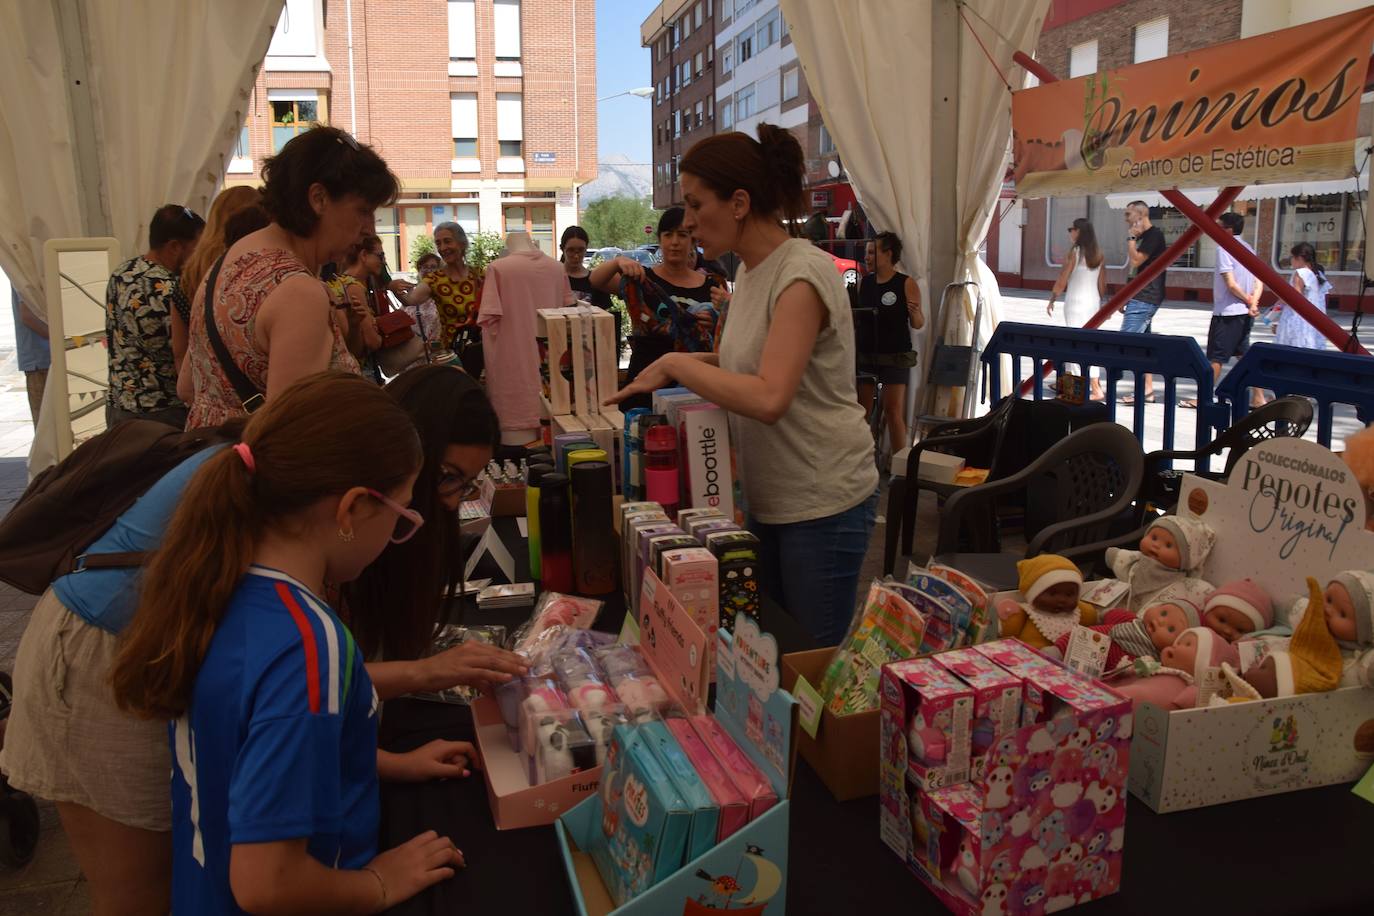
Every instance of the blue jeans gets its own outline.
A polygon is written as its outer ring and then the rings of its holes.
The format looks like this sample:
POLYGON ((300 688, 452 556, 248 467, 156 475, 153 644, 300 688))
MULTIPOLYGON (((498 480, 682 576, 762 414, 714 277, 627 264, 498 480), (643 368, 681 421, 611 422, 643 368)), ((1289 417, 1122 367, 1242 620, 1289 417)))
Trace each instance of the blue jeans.
POLYGON ((1159 307, 1159 303, 1149 303, 1136 299, 1129 299, 1125 306, 1121 330, 1125 332, 1146 333, 1151 333, 1152 319, 1159 307))
POLYGON ((801 624, 823 646, 835 646, 845 635, 854 613, 859 576, 875 521, 878 496, 877 492, 853 508, 829 517, 796 523, 771 525, 750 521, 749 528, 760 540, 760 575, 762 591, 801 624))

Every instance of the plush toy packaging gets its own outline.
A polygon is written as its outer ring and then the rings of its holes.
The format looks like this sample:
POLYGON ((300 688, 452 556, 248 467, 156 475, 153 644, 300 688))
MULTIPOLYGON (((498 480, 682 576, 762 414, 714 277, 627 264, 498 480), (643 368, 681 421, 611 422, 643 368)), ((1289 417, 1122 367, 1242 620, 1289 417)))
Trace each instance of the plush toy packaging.
POLYGON ((987 754, 999 740, 1019 727, 1022 702, 1022 680, 971 649, 965 648, 937 654, 932 659, 974 689, 974 706, 972 716, 970 749, 973 775, 984 774, 987 754))
POLYGON ((969 728, 974 707, 974 691, 929 658, 917 658, 883 665, 880 688, 882 715, 880 733, 883 746, 888 746, 904 736, 909 776, 919 788, 930 790, 967 780, 969 776, 970 746, 969 728))
MULTIPOLYGON (((1374 690, 1367 686, 1330 686, 1329 680, 1320 690, 1286 689, 1279 697, 1171 710, 1146 700, 1137 704, 1135 736, 1131 752, 1130 791, 1156 811, 1165 813, 1318 786, 1356 781, 1369 768, 1374 752, 1374 690)), ((1304 580, 1312 576, 1320 586, 1374 566, 1374 534, 1365 529, 1365 509, 1359 484, 1345 462, 1320 445, 1302 439, 1280 438, 1257 444, 1239 460, 1224 483, 1184 474, 1178 516, 1198 520, 1214 529, 1217 538, 1201 574, 1209 582, 1251 581, 1280 606, 1309 591, 1304 580)), ((1372 649, 1365 646, 1342 652, 1341 665, 1372 649)), ((1255 667, 1263 667, 1253 655, 1241 655, 1255 667)), ((1330 628, 1320 634, 1331 641, 1330 628)))
POLYGON ((990 644, 980 658, 1001 657, 1028 669, 1044 697, 1043 720, 1020 726, 999 737, 986 756, 986 771, 967 781, 928 791, 915 784, 907 758, 910 751, 902 732, 885 730, 881 758, 880 830, 882 839, 951 911, 960 914, 1052 912, 1115 893, 1119 889, 1125 836, 1125 789, 1132 722, 1129 700, 1044 658, 1047 668, 1029 664, 1005 640, 990 644))

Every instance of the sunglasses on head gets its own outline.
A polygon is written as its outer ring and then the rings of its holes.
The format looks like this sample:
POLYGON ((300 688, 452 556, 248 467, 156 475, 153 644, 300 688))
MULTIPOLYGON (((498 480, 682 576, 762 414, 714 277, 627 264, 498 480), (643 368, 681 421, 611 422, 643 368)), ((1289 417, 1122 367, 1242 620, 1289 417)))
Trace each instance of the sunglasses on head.
POLYGON ((351 148, 353 151, 360 151, 360 145, 352 135, 345 131, 340 130, 336 136, 336 141, 351 148))
POLYGON ((401 505, 380 492, 369 488, 366 493, 378 500, 397 514, 397 523, 389 541, 394 544, 401 544, 411 539, 424 523, 423 516, 414 510, 401 505))
POLYGON ((1068 227, 1067 226, 1067 231, 1072 232, 1078 231, 1078 227, 1072 226, 1068 227))

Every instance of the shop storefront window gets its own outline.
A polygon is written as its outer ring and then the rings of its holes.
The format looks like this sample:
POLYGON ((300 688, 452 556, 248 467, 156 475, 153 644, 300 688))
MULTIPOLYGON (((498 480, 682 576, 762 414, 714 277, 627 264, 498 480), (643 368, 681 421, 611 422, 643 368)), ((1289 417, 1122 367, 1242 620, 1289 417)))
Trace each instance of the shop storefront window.
MULTIPOLYGON (((1127 228, 1124 209, 1112 208, 1104 197, 1052 198, 1048 211, 1047 244, 1047 261, 1054 266, 1061 266, 1070 244, 1067 228, 1075 218, 1086 217, 1092 222, 1108 266, 1121 268, 1127 264, 1127 228)), ((1214 269, 1216 261, 1216 244, 1204 234, 1172 264, 1170 268, 1214 269)), ((1153 207, 1150 221, 1164 233, 1166 241, 1171 242, 1186 230, 1191 223, 1173 207, 1153 207)), ((1254 247, 1257 237, 1257 206, 1252 202, 1237 202, 1234 209, 1247 217, 1242 237, 1254 247)))
POLYGON ((1319 262, 1328 270, 1357 272, 1362 269, 1364 254, 1364 230, 1361 201, 1350 194, 1325 194, 1283 199, 1279 203, 1278 227, 1275 236, 1274 264, 1281 269, 1291 268, 1290 249, 1299 242, 1308 242, 1314 246, 1319 262))

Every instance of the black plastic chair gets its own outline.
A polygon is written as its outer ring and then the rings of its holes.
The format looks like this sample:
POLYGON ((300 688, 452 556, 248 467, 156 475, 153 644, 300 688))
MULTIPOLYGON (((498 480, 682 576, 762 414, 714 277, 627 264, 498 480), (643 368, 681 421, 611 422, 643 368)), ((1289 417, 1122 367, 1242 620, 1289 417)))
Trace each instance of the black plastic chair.
POLYGON ((1002 448, 1017 399, 1009 396, 983 417, 950 421, 934 427, 912 448, 907 459, 905 477, 893 477, 890 485, 887 515, 888 533, 885 547, 884 572, 891 573, 895 564, 897 543, 900 535, 902 555, 912 555, 915 522, 921 490, 933 492, 939 502, 968 487, 920 479, 918 471, 922 454, 927 451, 963 457, 972 467, 988 467, 989 476, 983 485, 998 478, 1002 448))
POLYGON ((1177 505, 1184 471, 1170 468, 1168 463, 1178 460, 1205 460, 1201 467, 1206 467, 1205 459, 1228 450, 1224 470, 1219 473, 1208 470, 1190 471, 1198 476, 1222 481, 1246 452, 1258 443, 1280 437, 1302 438, 1310 425, 1314 414, 1312 402, 1303 397, 1291 395, 1274 400, 1252 412, 1201 449, 1193 450, 1162 450, 1149 453, 1145 458, 1145 472, 1141 497, 1142 513, 1147 506, 1167 511, 1177 505))
POLYGON ((1075 547, 1094 544, 1136 528, 1135 502, 1143 477, 1144 455, 1133 433, 1117 423, 1096 423, 1071 433, 1024 469, 1003 479, 960 491, 949 498, 944 507, 935 561, 958 568, 993 589, 1003 590, 1017 587, 1016 560, 1046 552, 1068 553, 1075 547), (1032 489, 1052 506, 1055 521, 1031 535, 1022 554, 1002 552, 997 511, 998 498, 1032 489))

